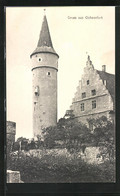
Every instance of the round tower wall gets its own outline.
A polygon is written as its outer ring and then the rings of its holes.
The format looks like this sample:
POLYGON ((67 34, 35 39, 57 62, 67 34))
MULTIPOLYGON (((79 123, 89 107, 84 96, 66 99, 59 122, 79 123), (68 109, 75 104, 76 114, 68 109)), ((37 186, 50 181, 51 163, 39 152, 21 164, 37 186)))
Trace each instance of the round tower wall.
POLYGON ((53 68, 58 69, 58 56, 54 54, 45 52, 46 53, 39 53, 32 56, 32 70, 36 68, 44 66, 48 66, 53 68))
POLYGON ((33 87, 32 85, 33 91, 33 129, 34 137, 38 136, 36 135, 41 135, 41 132, 43 128, 51 126, 55 126, 57 122, 57 72, 58 64, 57 62, 58 58, 56 55, 52 54, 44 53, 39 53, 41 54, 34 55, 32 58, 33 68, 32 66, 33 78, 33 83, 32 81, 33 87), (39 59, 39 58, 41 58, 40 62, 39 59))

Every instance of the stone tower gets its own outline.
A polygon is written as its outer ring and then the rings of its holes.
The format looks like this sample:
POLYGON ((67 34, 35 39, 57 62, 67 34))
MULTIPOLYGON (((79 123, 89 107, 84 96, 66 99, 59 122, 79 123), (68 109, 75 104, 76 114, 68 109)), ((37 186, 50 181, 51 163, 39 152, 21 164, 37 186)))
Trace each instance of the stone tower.
POLYGON ((34 137, 41 134, 42 129, 49 126, 52 126, 56 125, 57 121, 57 78, 58 64, 58 60, 59 56, 58 55, 55 51, 52 43, 48 25, 46 15, 44 14, 40 35, 38 42, 37 47, 30 56, 32 60, 32 66, 33 80, 32 84, 33 104, 33 131, 34 137))

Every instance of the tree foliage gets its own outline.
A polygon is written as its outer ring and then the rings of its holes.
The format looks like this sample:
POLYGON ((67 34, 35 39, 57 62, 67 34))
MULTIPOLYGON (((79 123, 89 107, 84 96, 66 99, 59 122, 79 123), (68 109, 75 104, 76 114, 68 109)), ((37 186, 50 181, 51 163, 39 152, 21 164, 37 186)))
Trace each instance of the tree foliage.
POLYGON ((103 116, 102 117, 95 119, 88 119, 88 122, 93 124, 94 128, 93 136, 93 140, 95 145, 100 147, 100 154, 103 158, 104 159, 109 159, 110 161, 114 161, 115 157, 115 127, 113 123, 106 118, 108 117, 103 116))
POLYGON ((88 129, 86 125, 83 124, 72 119, 67 119, 61 118, 57 124, 57 126, 52 127, 47 127, 47 128, 43 130, 42 135, 43 133, 43 137, 42 137, 38 135, 36 142, 34 139, 30 140, 22 137, 18 138, 13 147, 13 151, 18 150, 23 150, 27 151, 31 149, 39 149, 46 148, 50 149, 59 148, 66 148, 70 153, 74 153, 82 151, 84 153, 86 147, 91 146, 95 146, 100 148, 100 153, 99 155, 106 159, 107 157, 110 161, 114 160, 115 156, 115 135, 114 124, 108 120, 105 116, 95 119, 87 119, 88 123, 92 124, 94 127, 94 131, 92 132, 88 129))
POLYGON ((60 140, 62 144, 61 147, 66 148, 71 152, 78 151, 85 145, 90 143, 92 138, 92 135, 86 125, 85 125, 80 122, 76 122, 70 119, 60 119, 57 125, 58 126, 53 127, 49 127, 43 130, 44 138, 44 142, 47 148, 52 148, 56 147, 56 143, 60 143, 60 140))
MULTIPOLYGON (((20 137, 16 142, 16 146, 18 143, 18 150, 20 141, 21 143, 21 149, 25 150, 42 148, 40 157, 36 157, 31 154, 31 156, 29 152, 19 151, 16 155, 15 153, 11 154, 9 160, 8 164, 8 169, 19 170, 21 173, 22 180, 27 183, 28 182, 49 182, 110 182, 115 182, 115 135, 114 124, 108 120, 103 115, 101 118, 93 119, 88 119, 88 122, 94 124, 94 130, 92 133, 85 125, 80 122, 76 122, 72 119, 60 119, 56 126, 52 127, 48 127, 42 131, 44 141, 39 135, 37 141, 33 140, 35 139, 30 140, 20 137), (85 151, 85 148, 89 146, 98 146, 100 150, 99 156, 102 156, 105 161, 99 165, 95 165, 89 164, 83 161, 80 157, 76 156, 76 152, 85 151), (69 156, 65 155, 67 154, 57 156, 54 152, 54 148, 67 148, 69 156), (47 147, 48 149, 52 149, 53 153, 51 154, 43 153, 47 151, 47 147)), ((37 150, 34 151, 37 152, 37 150)))

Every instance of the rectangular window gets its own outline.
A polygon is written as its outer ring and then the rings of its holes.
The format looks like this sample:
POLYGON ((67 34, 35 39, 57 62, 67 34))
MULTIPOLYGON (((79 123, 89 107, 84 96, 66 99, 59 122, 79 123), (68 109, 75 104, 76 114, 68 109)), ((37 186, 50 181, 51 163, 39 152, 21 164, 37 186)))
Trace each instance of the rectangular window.
POLYGON ((85 92, 83 93, 82 94, 82 99, 86 97, 86 92, 85 92))
POLYGON ((84 103, 82 103, 81 106, 81 111, 84 111, 84 103))
POLYGON ((103 80, 103 83, 106 87, 106 80, 103 80))
POLYGON ((92 102, 92 109, 96 108, 96 100, 95 100, 93 101, 92 102))
POLYGON ((91 92, 92 96, 96 95, 96 90, 94 89, 95 90, 91 90, 91 92))
POLYGON ((89 85, 89 80, 87 80, 87 85, 89 85))

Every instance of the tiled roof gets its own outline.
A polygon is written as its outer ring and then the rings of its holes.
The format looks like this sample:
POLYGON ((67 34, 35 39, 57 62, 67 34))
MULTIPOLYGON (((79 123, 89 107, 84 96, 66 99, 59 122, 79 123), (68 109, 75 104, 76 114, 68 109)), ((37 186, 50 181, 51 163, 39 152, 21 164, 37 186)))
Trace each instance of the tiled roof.
POLYGON ((102 71, 98 71, 97 69, 97 73, 98 73, 100 77, 103 81, 106 80, 106 87, 110 94, 112 98, 114 103, 115 103, 115 76, 116 75, 112 74, 102 71))
POLYGON ((37 47, 33 52, 30 57, 32 57, 32 55, 39 53, 46 52, 56 54, 58 56, 53 47, 51 38, 48 25, 46 16, 44 15, 42 26, 40 33, 40 36, 38 42, 37 47))
POLYGON ((32 55, 40 53, 52 53, 58 56, 59 57, 57 53, 55 52, 54 48, 49 47, 45 46, 41 47, 37 47, 32 53, 30 57, 32 57, 32 55))

